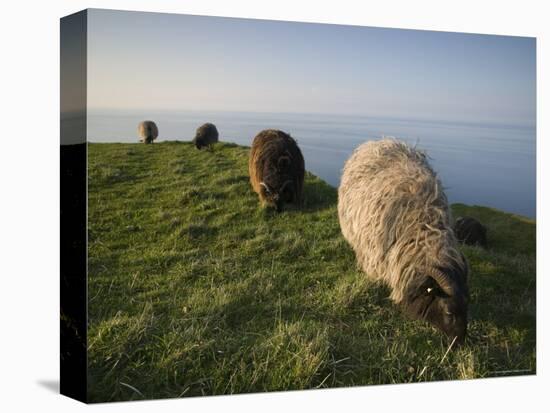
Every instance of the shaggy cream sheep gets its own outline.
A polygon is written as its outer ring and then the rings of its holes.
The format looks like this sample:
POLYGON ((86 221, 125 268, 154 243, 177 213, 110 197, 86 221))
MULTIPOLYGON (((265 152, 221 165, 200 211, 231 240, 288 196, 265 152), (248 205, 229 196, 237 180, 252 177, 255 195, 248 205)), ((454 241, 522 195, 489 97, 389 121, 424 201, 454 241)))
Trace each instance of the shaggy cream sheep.
POLYGON ((467 264, 457 245, 450 222, 450 214, 446 197, 440 181, 429 164, 426 154, 394 139, 384 139, 365 143, 358 147, 345 164, 339 189, 338 212, 342 233, 354 250, 358 263, 367 276, 384 282, 391 287, 391 299, 404 308, 406 313, 415 318, 424 319, 460 342, 465 338, 467 322, 467 293, 466 278, 468 270, 467 264))

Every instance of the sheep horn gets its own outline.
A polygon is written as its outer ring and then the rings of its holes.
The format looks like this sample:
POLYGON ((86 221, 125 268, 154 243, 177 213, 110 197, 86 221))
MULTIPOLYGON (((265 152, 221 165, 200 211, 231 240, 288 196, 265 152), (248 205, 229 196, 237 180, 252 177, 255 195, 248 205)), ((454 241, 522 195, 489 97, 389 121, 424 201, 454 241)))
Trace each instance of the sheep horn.
POLYGON ((426 271, 427 275, 431 276, 437 283, 444 292, 449 295, 453 295, 455 292, 455 287, 453 281, 448 276, 438 269, 431 268, 426 271))
POLYGON ((260 186, 263 186, 266 190, 266 191, 270 192, 270 190, 268 186, 263 182, 260 182, 260 186))

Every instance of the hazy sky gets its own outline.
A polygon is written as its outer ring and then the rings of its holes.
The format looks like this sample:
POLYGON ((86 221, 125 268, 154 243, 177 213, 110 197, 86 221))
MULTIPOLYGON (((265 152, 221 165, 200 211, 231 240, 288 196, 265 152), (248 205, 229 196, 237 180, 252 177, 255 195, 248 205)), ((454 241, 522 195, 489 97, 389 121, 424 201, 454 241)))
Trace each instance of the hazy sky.
POLYGON ((487 121, 492 120, 533 123, 535 118, 535 52, 535 38, 478 35, 334 25, 297 23, 104 10, 90 10, 88 24, 88 104, 91 109, 216 110, 293 112, 311 112, 487 121))

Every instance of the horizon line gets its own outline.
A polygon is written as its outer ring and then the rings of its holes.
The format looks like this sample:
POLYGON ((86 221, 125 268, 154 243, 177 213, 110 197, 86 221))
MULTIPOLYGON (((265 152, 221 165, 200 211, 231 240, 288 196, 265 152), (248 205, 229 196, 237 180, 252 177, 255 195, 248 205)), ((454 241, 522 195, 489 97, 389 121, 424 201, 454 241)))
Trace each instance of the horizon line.
MULTIPOLYGON (((505 121, 497 118, 487 119, 463 118, 452 118, 440 117, 430 118, 425 116, 358 113, 319 112, 311 111, 274 111, 258 110, 214 109, 158 108, 153 109, 141 108, 96 108, 87 108, 85 111, 88 115, 93 112, 113 111, 114 112, 136 112, 134 113, 148 112, 152 114, 157 113, 182 113, 184 112, 211 113, 219 112, 224 113, 243 113, 271 115, 296 115, 319 116, 328 116, 350 118, 362 117, 374 119, 393 120, 407 120, 437 123, 453 123, 475 125, 495 125, 536 128, 537 124, 537 119, 536 114, 534 119, 524 119, 513 121, 507 120, 505 121)), ((63 112, 67 114, 71 112, 63 112)))

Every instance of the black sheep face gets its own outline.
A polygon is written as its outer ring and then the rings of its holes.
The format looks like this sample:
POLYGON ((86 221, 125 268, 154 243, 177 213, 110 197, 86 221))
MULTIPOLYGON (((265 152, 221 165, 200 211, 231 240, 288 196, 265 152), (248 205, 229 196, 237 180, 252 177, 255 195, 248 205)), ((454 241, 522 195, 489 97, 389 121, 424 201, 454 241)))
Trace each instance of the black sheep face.
POLYGON ((290 158, 286 156, 282 156, 277 160, 276 167, 271 164, 266 164, 264 168, 264 180, 261 184, 261 196, 267 206, 274 207, 279 212, 281 211, 284 203, 291 203, 295 201, 295 190, 293 180, 289 173, 290 163, 291 163, 290 158))
POLYGON ((144 141, 147 144, 152 144, 154 139, 152 136, 152 133, 150 131, 150 127, 147 133, 147 134, 147 135, 144 141))
POLYGON ((466 335, 467 327, 467 289, 465 283, 465 274, 458 275, 456 270, 443 270, 442 273, 448 275, 448 280, 439 283, 433 276, 417 276, 414 281, 410 283, 402 303, 406 314, 412 318, 424 320, 431 324, 444 333, 452 340, 456 337, 457 344, 463 343, 466 335))
POLYGON ((261 188, 261 196, 267 206, 275 208, 279 213, 282 209, 284 203, 292 203, 294 200, 293 182, 287 177, 279 177, 275 178, 267 179, 260 184, 261 188))
POLYGON ((197 133, 197 134, 193 140, 194 145, 195 143, 196 148, 200 150, 209 146, 209 145, 205 143, 206 141, 205 137, 201 133, 197 133))

